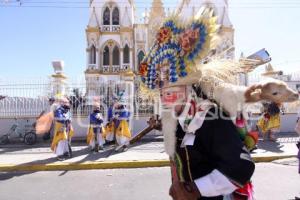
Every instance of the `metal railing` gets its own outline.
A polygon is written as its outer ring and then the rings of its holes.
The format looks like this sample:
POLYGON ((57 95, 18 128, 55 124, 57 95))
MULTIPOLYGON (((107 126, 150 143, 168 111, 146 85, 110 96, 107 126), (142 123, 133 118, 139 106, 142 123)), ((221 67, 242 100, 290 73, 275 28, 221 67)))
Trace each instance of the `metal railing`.
POLYGON ((112 32, 120 32, 120 25, 112 25, 111 28, 112 32))
POLYGON ((35 117, 39 116, 42 111, 48 112, 49 108, 50 108, 49 103, 47 98, 35 98, 15 97, 7 97, 0 101, 0 118, 29 117, 35 117))
POLYGON ((120 32, 120 25, 103 25, 100 27, 100 31, 103 32, 120 32))
POLYGON ((112 67, 112 71, 113 73, 117 73, 120 72, 120 65, 113 65, 112 67))
MULTIPOLYGON (((28 81, 28 85, 24 82, 22 85, 10 83, 0 84, 0 95, 6 97, 0 101, 0 118, 29 117, 38 117, 42 111, 46 112, 50 110, 49 98, 53 96, 53 89, 51 81, 47 80, 40 82, 39 81, 33 82, 28 81)), ((120 91, 128 90, 126 82, 113 82, 108 80, 100 83, 98 79, 93 82, 90 81, 86 83, 77 81, 71 84, 66 83, 66 88, 64 88, 65 94, 69 99, 73 116, 84 117, 88 116, 91 112, 94 99, 99 99, 102 107, 102 113, 105 115, 108 109, 119 96, 120 91)), ((128 104, 133 103, 133 108, 130 108, 134 116, 151 116, 153 112, 153 107, 150 102, 145 103, 140 99, 138 98, 138 92, 136 88, 134 95, 125 99, 128 104)))
POLYGON ((89 64, 88 66, 88 70, 97 70, 97 64, 89 64))
POLYGON ((111 28, 111 26, 109 25, 102 25, 100 28, 101 32, 110 32, 111 28))
POLYGON ((130 68, 130 64, 123 64, 121 67, 121 71, 128 71, 130 68))

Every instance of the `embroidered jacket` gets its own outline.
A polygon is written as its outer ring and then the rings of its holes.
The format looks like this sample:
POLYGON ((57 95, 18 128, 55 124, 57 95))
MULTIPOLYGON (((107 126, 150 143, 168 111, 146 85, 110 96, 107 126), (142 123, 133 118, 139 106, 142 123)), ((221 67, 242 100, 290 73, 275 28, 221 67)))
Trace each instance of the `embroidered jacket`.
MULTIPOLYGON (((176 136, 177 141, 176 146, 176 151, 174 159, 174 163, 176 167, 176 173, 175 177, 182 181, 195 181, 198 187, 203 196, 200 200, 222 200, 224 196, 212 196, 213 194, 222 193, 222 191, 213 191, 219 189, 215 187, 209 187, 218 185, 226 190, 227 185, 240 186, 241 187, 249 181, 254 171, 255 166, 247 150, 240 139, 235 126, 230 119, 222 119, 219 109, 214 107, 209 110, 201 127, 195 131, 195 137, 193 143, 186 145, 181 145, 186 134, 183 130, 180 124, 177 125, 176 136), (215 183, 209 184, 212 178, 218 179, 219 183, 215 183), (208 178, 202 178, 207 176, 211 176, 208 178), (222 184, 228 184, 223 187, 222 184)), ((223 112, 222 116, 226 116, 223 112)), ((174 178, 174 173, 172 177, 174 178)))

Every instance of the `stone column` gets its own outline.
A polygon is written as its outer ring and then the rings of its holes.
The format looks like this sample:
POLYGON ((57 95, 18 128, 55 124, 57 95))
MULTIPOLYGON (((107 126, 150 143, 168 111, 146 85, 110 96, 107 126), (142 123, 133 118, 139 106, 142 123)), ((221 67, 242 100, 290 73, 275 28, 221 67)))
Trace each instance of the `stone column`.
POLYGON ((103 69, 103 52, 104 51, 100 50, 98 56, 99 60, 98 58, 99 61, 98 66, 100 71, 104 70, 103 69))
POLYGON ((90 51, 87 47, 86 52, 86 62, 87 70, 89 68, 90 54, 89 56, 90 52, 90 51))
POLYGON ((96 52, 95 53, 96 59, 95 57, 96 61, 96 64, 95 62, 96 66, 96 69, 99 69, 99 55, 98 57, 99 53, 98 54, 99 50, 98 48, 95 48, 96 52))
POLYGON ((125 49, 121 48, 120 49, 120 68, 122 69, 124 63, 123 62, 124 53, 123 50, 125 49))
POLYGON ((126 84, 126 94, 128 101, 128 107, 130 112, 130 116, 131 118, 129 122, 130 128, 132 132, 133 130, 133 123, 132 125, 133 120, 132 120, 134 116, 134 85, 133 80, 130 80, 129 76, 125 82, 126 84))
POLYGON ((134 67, 133 58, 133 48, 130 48, 130 55, 129 53, 130 59, 130 68, 133 72, 134 71, 134 67))
POLYGON ((52 64, 54 70, 54 74, 50 77, 52 77, 52 95, 53 97, 59 95, 66 95, 67 86, 66 79, 67 81, 67 77, 63 74, 64 62, 62 61, 53 61, 52 64))
POLYGON ((110 48, 109 55, 109 71, 112 72, 113 60, 113 50, 114 49, 110 48))

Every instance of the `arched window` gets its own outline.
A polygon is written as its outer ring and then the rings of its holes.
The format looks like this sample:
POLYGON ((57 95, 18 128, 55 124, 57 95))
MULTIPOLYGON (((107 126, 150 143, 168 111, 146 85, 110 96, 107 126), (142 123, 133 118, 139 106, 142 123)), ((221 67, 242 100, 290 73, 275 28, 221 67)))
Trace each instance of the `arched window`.
POLYGON ((109 53, 110 55, 109 51, 109 47, 106 46, 104 49, 103 54, 103 65, 106 66, 110 65, 109 58, 109 53))
POLYGON ((128 46, 126 43, 123 53, 123 63, 125 64, 129 64, 130 62, 130 51, 128 46))
POLYGON ((104 9, 103 18, 103 25, 110 25, 110 10, 107 6, 105 10, 104 9))
POLYGON ((113 50, 113 65, 120 65, 120 54, 119 49, 116 45, 113 50))
POLYGON ((114 25, 119 25, 119 10, 116 6, 116 8, 114 8, 112 15, 113 26, 114 25))
POLYGON ((141 63, 144 58, 145 55, 143 51, 140 51, 138 54, 138 65, 139 67, 141 63))
POLYGON ((96 49, 94 45, 92 45, 90 52, 90 64, 96 64, 96 49))

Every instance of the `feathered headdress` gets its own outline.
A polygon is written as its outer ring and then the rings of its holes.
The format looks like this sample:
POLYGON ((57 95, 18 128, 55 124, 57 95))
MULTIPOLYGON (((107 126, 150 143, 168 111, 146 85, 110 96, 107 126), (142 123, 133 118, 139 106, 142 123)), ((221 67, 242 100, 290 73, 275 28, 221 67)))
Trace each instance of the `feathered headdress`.
POLYGON ((140 74, 142 83, 149 89, 157 89, 171 85, 192 83, 201 76, 201 70, 195 66, 198 63, 209 55, 211 49, 213 49, 213 42, 219 26, 216 24, 217 18, 212 16, 211 10, 207 9, 199 16, 187 23, 179 20, 178 17, 170 17, 158 31, 155 43, 145 57, 140 65, 140 74))

